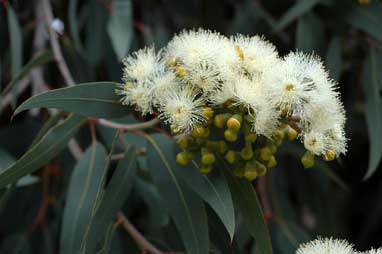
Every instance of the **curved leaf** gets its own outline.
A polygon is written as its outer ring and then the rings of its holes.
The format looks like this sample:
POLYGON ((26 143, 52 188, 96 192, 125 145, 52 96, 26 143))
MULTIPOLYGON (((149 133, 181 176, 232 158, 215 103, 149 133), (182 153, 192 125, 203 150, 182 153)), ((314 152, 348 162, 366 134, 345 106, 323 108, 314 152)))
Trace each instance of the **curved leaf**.
POLYGON ((69 139, 73 137, 77 130, 85 123, 86 119, 80 116, 71 114, 66 120, 50 129, 41 139, 41 140, 37 142, 18 160, 13 164, 4 170, 0 172, 0 188, 1 188, 11 183, 16 181, 23 176, 33 172, 46 164, 63 149, 64 149, 69 139))
POLYGON ((112 3, 111 14, 107 29, 110 38, 115 52, 118 58, 121 59, 127 55, 132 39, 133 34, 132 9, 132 5, 130 0, 114 0, 112 3))
POLYGON ((23 47, 22 46, 22 31, 16 15, 16 14, 13 9, 10 5, 6 3, 7 16, 9 33, 10 40, 11 62, 11 68, 12 76, 15 77, 21 68, 22 66, 23 47))
POLYGON ((250 233, 255 239, 255 253, 268 254, 272 254, 272 247, 271 243, 268 229, 263 214, 261 205, 257 197, 257 195, 252 185, 252 183, 247 180, 243 179, 239 179, 233 176, 230 170, 225 163, 221 160, 221 164, 224 169, 223 171, 226 178, 229 184, 233 197, 236 206, 243 217, 244 222, 246 225, 250 233))
POLYGON ((57 89, 40 94, 30 98, 20 105, 16 110, 14 114, 17 114, 25 110, 38 107, 55 108, 89 117, 104 118, 118 118, 127 115, 129 111, 128 108, 120 103, 120 97, 114 92, 117 87, 117 83, 113 82, 96 82, 94 83, 87 83, 69 87, 57 89))
POLYGON ((365 179, 371 176, 377 168, 381 160, 382 154, 382 132, 381 134, 382 126, 382 63, 382 51, 372 47, 370 50, 369 55, 365 63, 363 73, 363 86, 366 99, 366 117, 368 128, 370 146, 368 171, 365 176, 365 179))
POLYGON ((173 152, 173 142, 169 139, 163 139, 161 134, 155 134, 150 136, 145 135, 150 144, 147 149, 148 162, 151 173, 165 204, 168 209, 183 240, 187 253, 198 254, 205 254, 209 253, 209 241, 207 221, 205 209, 202 201, 192 192, 188 188, 179 175, 179 170, 184 170, 181 168, 176 168, 175 155, 173 152))
POLYGON ((97 194, 102 186, 102 181, 105 171, 107 163, 107 156, 106 151, 102 145, 98 143, 93 143, 86 151, 83 156, 74 169, 71 176, 63 218, 60 246, 60 253, 65 254, 71 254, 80 253, 80 247, 88 225, 91 219, 93 207, 97 194))
POLYGON ((108 244, 108 229, 119 211, 131 190, 132 182, 136 167, 136 159, 135 148, 133 145, 125 152, 125 156, 119 163, 110 181, 106 187, 106 190, 102 189, 98 192, 96 200, 93 209, 93 215, 87 229, 85 237, 82 242, 81 249, 81 253, 88 254, 93 254, 98 252, 108 244))

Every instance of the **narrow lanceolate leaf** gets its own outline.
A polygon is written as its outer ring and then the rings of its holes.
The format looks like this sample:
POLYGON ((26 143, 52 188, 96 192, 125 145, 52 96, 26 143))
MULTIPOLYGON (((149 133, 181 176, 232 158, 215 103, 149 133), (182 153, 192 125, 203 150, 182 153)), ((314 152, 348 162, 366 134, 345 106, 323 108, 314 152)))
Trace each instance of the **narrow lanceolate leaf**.
POLYGON ((10 41, 11 53, 11 72, 13 77, 15 77, 20 70, 22 65, 22 33, 20 25, 17 19, 17 17, 12 7, 8 4, 6 4, 7 14, 8 26, 10 41))
POLYGON ((79 33, 77 18, 77 14, 78 0, 70 0, 69 2, 68 13, 68 17, 70 32, 74 42, 74 45, 76 49, 79 53, 82 53, 83 52, 83 48, 79 33))
POLYGON ((330 77, 334 79, 335 80, 339 80, 342 69, 342 55, 341 38, 339 37, 334 37, 330 42, 328 48, 326 56, 326 60, 325 63, 329 71, 330 75, 330 77))
POLYGON ((241 214, 243 218, 244 222, 247 226, 248 230, 255 240, 255 253, 268 254, 272 254, 272 247, 271 243, 268 229, 263 214, 261 205, 257 197, 257 195, 251 183, 247 180, 243 179, 239 179, 233 176, 230 170, 222 160, 220 163, 224 169, 223 172, 226 177, 230 187, 236 207, 241 214))
POLYGON ((321 21, 317 16, 312 13, 307 13, 298 19, 296 35, 296 48, 301 51, 308 53, 314 52, 320 54, 323 48, 325 39, 323 25, 321 21))
POLYGON ((65 254, 79 254, 81 249, 81 244, 86 232, 89 223, 91 219, 93 207, 98 193, 102 186, 103 176, 104 176, 107 163, 107 155, 104 147, 98 143, 93 143, 86 151, 84 155, 73 170, 70 181, 64 213, 61 236, 60 247, 60 253, 65 254))
POLYGON ((26 153, 18 160, 13 164, 4 170, 0 172, 0 188, 16 181, 23 176, 33 172, 45 165, 62 150, 63 150, 68 142, 85 122, 86 118, 71 114, 66 120, 50 129, 34 146, 30 147, 26 153))
POLYGON ((89 117, 104 118, 116 118, 124 116, 128 114, 128 108, 120 103, 120 96, 116 95, 115 91, 117 87, 117 83, 111 82, 96 82, 94 83, 88 83, 54 90, 43 93, 30 98, 20 105, 16 110, 14 114, 17 114, 28 109, 41 107, 48 108, 55 108, 89 117))
POLYGON ((174 221, 177 228, 183 240, 184 245, 186 249, 186 253, 201 254, 205 254, 209 253, 209 242, 207 220, 204 204, 200 198, 192 192, 177 171, 184 169, 177 166, 175 160, 175 154, 173 151, 173 141, 169 139, 163 139, 161 134, 155 134, 151 136, 146 136, 150 144, 147 149, 148 162, 151 173, 165 204, 165 205, 174 221))
POLYGON ((97 253, 103 249, 107 248, 109 234, 108 230, 111 224, 114 220, 118 212, 121 208, 127 197, 130 192, 133 181, 133 176, 136 170, 136 162, 135 147, 130 147, 125 153, 124 158, 119 163, 110 181, 106 187, 106 190, 102 190, 98 193, 93 210, 93 215, 87 229, 85 237, 82 242, 81 249, 81 253, 86 254, 92 254, 97 253))
POLYGON ((320 0, 299 0, 281 17, 275 28, 276 32, 280 31, 290 24, 299 17, 311 10, 320 0))
POLYGON ((373 174, 377 168, 381 160, 382 154, 382 132, 381 134, 382 126, 382 50, 372 47, 371 46, 370 51, 365 63, 363 73, 363 83, 364 93, 366 100, 366 118, 368 127, 369 141, 370 142, 369 163, 368 170, 365 176, 366 179, 373 174))
POLYGON ((345 17, 348 23, 359 29, 363 30, 367 32, 378 39, 382 39, 382 31, 381 27, 382 21, 382 14, 381 16, 382 8, 382 4, 378 1, 373 1, 367 5, 362 5, 355 3, 357 2, 349 1, 347 3, 349 6, 345 9, 349 10, 347 16, 345 17))
POLYGON ((118 58, 121 59, 126 56, 129 50, 131 42, 133 37, 132 16, 132 5, 130 0, 114 0, 112 3, 112 9, 107 29, 110 38, 115 52, 118 58))
POLYGON ((13 87, 15 87, 19 81, 29 74, 32 69, 36 67, 44 64, 52 60, 52 55, 50 51, 44 51, 42 52, 32 59, 19 71, 17 73, 3 90, 0 95, 3 96, 7 93, 11 91, 13 87))

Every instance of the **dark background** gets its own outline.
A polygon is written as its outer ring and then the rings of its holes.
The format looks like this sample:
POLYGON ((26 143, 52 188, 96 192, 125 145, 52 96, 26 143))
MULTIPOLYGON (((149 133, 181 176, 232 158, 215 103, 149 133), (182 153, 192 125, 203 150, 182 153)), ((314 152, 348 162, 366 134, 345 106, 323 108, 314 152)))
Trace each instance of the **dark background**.
MULTIPOLYGON (((147 45, 155 44, 158 49, 166 44, 174 34, 182 30, 201 27, 218 31, 227 36, 239 33, 251 35, 260 34, 275 44, 281 56, 297 49, 318 54, 325 62, 332 77, 338 81, 347 116, 346 132, 348 139, 348 153, 332 163, 318 163, 314 169, 304 170, 297 159, 302 153, 301 146, 290 146, 285 149, 278 165, 267 177, 265 183, 272 214, 281 221, 269 219, 275 253, 290 253, 296 244, 319 235, 346 238, 361 250, 382 245, 382 172, 380 167, 371 169, 374 173, 364 180, 369 164, 369 142, 382 142, 382 130, 378 124, 382 114, 381 93, 381 66, 382 12, 381 2, 374 0, 364 5, 352 0, 284 0, 280 1, 242 0, 135 0, 126 10, 126 28, 118 33, 124 38, 129 37, 129 52, 147 45), (377 104, 366 103, 373 100, 365 91, 372 89, 371 78, 374 74, 377 78, 377 104), (374 54, 379 60, 372 69, 366 64, 369 54, 374 54), (374 130, 371 137, 368 133, 368 127, 374 130)), ((37 183, 17 188, 7 203, 0 211, 0 253, 9 253, 7 247, 15 242, 31 246, 29 252, 13 252, 21 253, 54 253, 58 243, 60 223, 66 186, 74 161, 67 151, 49 165, 54 168, 52 175, 45 177, 42 170, 36 174, 40 179, 37 183), (49 178, 49 189, 55 200, 44 207, 43 198, 45 180, 49 178)), ((77 83, 104 80, 121 81, 121 67, 107 25, 113 14, 112 2, 108 0, 79 1, 75 9, 76 0, 65 1, 52 1, 54 14, 65 23, 64 33, 59 37, 66 61, 77 83), (77 34, 72 28, 77 27, 77 34)), ((12 105, 1 105, 0 128, 0 158, 5 164, 4 153, 14 158, 21 156, 48 117, 45 109, 34 114, 24 113, 10 122, 13 110, 12 105)), ((36 52, 32 42, 40 20, 38 1, 9 1, 15 13, 21 29, 21 53, 22 65, 26 64, 36 52)), ((2 90, 12 78, 11 62, 15 60, 11 48, 11 35, 4 1, 0 1, 0 80, 2 90)), ((148 221, 147 205, 140 200, 138 191, 129 200, 128 214, 144 233, 151 234, 152 226, 148 221)), ((49 62, 42 67, 46 88, 60 88, 64 82, 54 62, 49 62)), ((15 104, 19 104, 36 92, 31 85, 16 95, 15 104)), ((248 242, 238 234, 237 242, 245 252, 248 242)), ((89 138, 88 131, 85 127, 80 136, 85 144, 89 138)), ((46 40, 41 48, 50 48, 46 40)), ((376 151, 377 158, 382 151, 376 151)))

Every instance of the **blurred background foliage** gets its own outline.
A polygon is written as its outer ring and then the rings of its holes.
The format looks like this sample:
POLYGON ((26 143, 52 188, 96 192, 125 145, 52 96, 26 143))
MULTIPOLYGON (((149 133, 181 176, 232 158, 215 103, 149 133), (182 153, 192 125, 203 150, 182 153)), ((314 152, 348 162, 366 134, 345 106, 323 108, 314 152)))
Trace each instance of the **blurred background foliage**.
MULTIPOLYGON (((226 35, 241 33, 250 35, 261 34, 276 45, 282 56, 295 49, 318 54, 324 60, 332 78, 338 80, 348 119, 346 129, 349 145, 347 155, 332 163, 318 162, 314 169, 304 170, 298 160, 303 152, 300 146, 289 145, 283 150, 277 167, 256 183, 256 189, 262 202, 275 254, 293 253, 298 244, 320 235, 346 238, 362 250, 382 244, 382 172, 380 168, 382 145, 382 5, 378 0, 282 0, 113 0, 63 1, 51 0, 57 34, 66 61, 76 83, 99 81, 121 81, 121 58, 133 51, 153 43, 158 49, 166 44, 174 34, 182 30, 201 27, 216 30, 226 35)), ((47 27, 44 21, 46 13, 39 0, 0 0, 0 7, 0 170, 5 169, 24 153, 36 137, 43 134, 59 120, 49 117, 51 111, 35 109, 18 115, 10 122, 15 107, 31 96, 47 90, 66 86, 52 54, 47 27)), ((70 180, 76 162, 72 154, 65 148, 61 153, 32 175, 25 176, 12 186, 0 191, 0 253, 60 253, 74 253, 60 245, 65 230, 77 234, 68 224, 76 224, 71 215, 65 215, 64 207, 71 205, 75 209, 76 203, 72 188, 79 188, 83 183, 70 180)), ((183 248, 178 232, 168 214, 156 187, 148 180, 145 156, 140 156, 137 175, 130 184, 132 188, 122 210, 137 228, 157 247, 164 250, 178 250, 183 248)), ((238 216, 235 236, 232 244, 213 210, 206 206, 210 231, 211 253, 254 253, 254 241, 238 216)), ((139 247, 122 227, 118 225, 110 233, 110 253, 139 253, 139 247)), ((110 148, 116 133, 97 125, 96 133, 101 145, 110 148)), ((91 142, 91 133, 85 124, 75 136, 84 151, 91 142)), ((147 145, 142 139, 127 133, 126 141, 143 148, 147 145)), ((101 168, 103 157, 107 156, 103 148, 93 148, 101 168)), ((94 183, 101 180, 102 173, 92 177, 94 183)), ((137 121, 131 114, 124 122, 137 121)), ((85 220, 79 223, 91 223, 85 220)))

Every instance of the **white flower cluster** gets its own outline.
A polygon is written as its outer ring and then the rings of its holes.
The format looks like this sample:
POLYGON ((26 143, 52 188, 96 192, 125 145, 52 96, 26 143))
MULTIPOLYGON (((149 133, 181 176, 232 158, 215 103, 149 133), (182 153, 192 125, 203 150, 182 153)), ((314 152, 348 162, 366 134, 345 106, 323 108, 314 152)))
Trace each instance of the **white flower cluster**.
POLYGON ((353 245, 349 244, 347 241, 330 238, 319 238, 312 241, 301 245, 296 252, 296 254, 382 254, 382 248, 376 249, 372 249, 368 251, 364 252, 359 252, 354 249, 353 245))
POLYGON ((336 83, 330 79, 320 59, 316 56, 293 52, 280 58, 274 45, 259 36, 250 37, 239 35, 228 38, 212 31, 200 29, 196 31, 184 31, 174 37, 165 48, 156 53, 154 48, 141 49, 124 60, 124 83, 117 92, 122 95, 124 104, 133 106, 144 114, 158 112, 160 117, 180 131, 189 131, 207 121, 202 112, 205 105, 217 108, 227 105, 243 108, 251 121, 252 129, 256 134, 271 138, 272 133, 280 126, 281 117, 298 117, 299 137, 309 151, 317 155, 323 155, 329 151, 337 155, 346 152, 346 139, 344 133, 345 116, 343 107, 336 89, 336 83))

